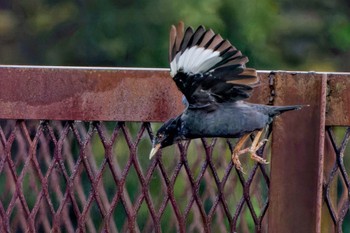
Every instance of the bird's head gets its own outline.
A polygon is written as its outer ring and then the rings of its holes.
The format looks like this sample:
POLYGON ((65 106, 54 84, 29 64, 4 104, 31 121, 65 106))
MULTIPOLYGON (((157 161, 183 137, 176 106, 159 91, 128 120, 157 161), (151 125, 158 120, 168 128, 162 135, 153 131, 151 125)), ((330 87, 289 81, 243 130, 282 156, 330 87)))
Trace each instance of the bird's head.
POLYGON ((164 123, 158 131, 157 131, 156 135, 153 140, 153 147, 150 153, 150 159, 155 155, 160 148, 163 148, 171 145, 175 143, 181 139, 181 138, 179 134, 180 130, 179 123, 179 118, 173 118, 164 123))

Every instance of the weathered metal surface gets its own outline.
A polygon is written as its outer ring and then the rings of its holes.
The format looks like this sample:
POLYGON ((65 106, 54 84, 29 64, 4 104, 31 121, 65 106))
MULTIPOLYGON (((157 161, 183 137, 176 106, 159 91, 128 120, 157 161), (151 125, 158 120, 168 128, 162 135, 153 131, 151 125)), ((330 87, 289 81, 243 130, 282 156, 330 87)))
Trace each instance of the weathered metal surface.
POLYGON ((326 124, 329 125, 344 125, 342 126, 350 125, 350 74, 347 75, 343 74, 329 74, 328 77, 327 110, 326 119, 326 124))
POLYGON ((180 112, 183 108, 181 101, 181 96, 175 85, 169 77, 168 71, 164 70, 130 69, 111 69, 39 67, 0 67, 0 119, 42 119, 65 120, 118 120, 139 121, 161 121, 180 112), (169 95, 174 97, 169 99, 169 95))
POLYGON ((269 218, 269 233, 281 233, 296 232, 301 233, 320 232, 322 177, 325 122, 326 88, 326 76, 318 74, 305 74, 277 73, 275 89, 276 90, 275 105, 301 104, 310 105, 309 107, 305 107, 301 110, 287 113, 276 119, 273 128, 272 143, 271 172, 269 218))
MULTIPOLYGON (((141 121, 163 121, 181 112, 183 108, 181 101, 181 94, 177 89, 170 77, 168 69, 126 68, 71 67, 20 66, 0 66, 0 118, 5 119, 42 119, 65 120, 105 120, 109 121, 116 120, 141 121)), ((326 119, 326 125, 350 125, 350 73, 330 73, 328 85, 328 105, 326 119)), ((258 71, 262 83, 255 89, 252 98, 248 101, 258 103, 268 103, 271 98, 270 81, 269 72, 258 71)), ((303 74, 312 75, 312 74, 297 72, 303 74)))
MULTIPOLYGON (((0 119, 40 119, 63 120, 83 120, 88 121, 92 120, 111 121, 117 120, 138 121, 163 121, 178 114, 184 109, 181 99, 181 94, 172 80, 167 69, 142 69, 120 68, 93 68, 71 67, 45 67, 11 66, 0 66, 0 119)), ((259 73, 262 81, 250 101, 262 103, 267 103, 269 94, 267 72, 259 73)))

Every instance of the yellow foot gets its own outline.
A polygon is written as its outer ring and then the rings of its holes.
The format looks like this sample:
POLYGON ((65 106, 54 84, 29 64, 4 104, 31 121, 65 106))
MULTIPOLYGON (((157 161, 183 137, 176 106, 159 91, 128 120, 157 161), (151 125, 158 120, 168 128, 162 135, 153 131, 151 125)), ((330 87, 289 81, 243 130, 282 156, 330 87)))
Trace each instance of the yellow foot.
POLYGON ((242 172, 244 173, 243 168, 240 161, 238 157, 238 155, 233 155, 232 157, 232 161, 234 165, 236 168, 237 169, 242 172))
POLYGON ((243 168, 239 159, 239 155, 249 152, 250 148, 248 148, 238 151, 234 151, 232 155, 232 161, 236 168, 237 169, 243 173, 245 174, 245 171, 244 173, 243 168))
POLYGON ((264 143, 268 141, 269 140, 265 139, 261 141, 255 148, 253 147, 250 148, 249 151, 251 158, 252 159, 255 161, 256 161, 262 164, 269 164, 269 162, 268 162, 264 159, 256 154, 256 153, 264 143))

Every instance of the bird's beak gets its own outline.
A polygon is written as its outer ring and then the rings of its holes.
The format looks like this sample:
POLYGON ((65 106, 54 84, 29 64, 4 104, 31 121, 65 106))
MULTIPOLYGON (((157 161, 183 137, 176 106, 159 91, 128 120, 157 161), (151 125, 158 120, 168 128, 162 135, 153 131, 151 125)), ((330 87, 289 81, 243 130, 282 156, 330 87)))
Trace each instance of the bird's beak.
POLYGON ((160 142, 159 144, 157 144, 154 146, 153 147, 150 153, 149 159, 151 159, 157 152, 161 146, 160 142))

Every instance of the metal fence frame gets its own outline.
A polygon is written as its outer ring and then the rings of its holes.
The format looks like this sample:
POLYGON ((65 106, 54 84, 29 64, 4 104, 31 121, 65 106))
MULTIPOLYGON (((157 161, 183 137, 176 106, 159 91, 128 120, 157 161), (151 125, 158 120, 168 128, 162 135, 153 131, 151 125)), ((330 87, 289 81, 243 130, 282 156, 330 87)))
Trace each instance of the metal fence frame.
MULTIPOLYGON (((333 160, 328 159, 328 154, 336 154, 339 159, 348 139, 347 135, 343 147, 337 148, 333 141, 331 126, 350 126, 350 73, 318 73, 314 72, 258 71, 262 83, 254 92, 251 102, 278 105, 299 104, 310 105, 299 111, 286 114, 276 120, 273 125, 271 167, 269 197, 268 232, 330 232, 341 231, 338 223, 342 221, 342 215, 338 218, 330 201, 333 197, 329 194, 331 177, 339 170, 344 175, 345 183, 349 184, 345 169, 341 161, 335 164, 333 160), (327 204, 326 211, 331 211, 330 215, 323 215, 327 204), (332 172, 329 179, 328 172, 332 172), (326 225, 328 230, 324 230, 326 225)), ((138 121, 145 122, 164 121, 182 111, 181 94, 169 76, 167 69, 112 68, 79 67, 0 66, 0 119, 70 120, 91 121, 138 121)), ((348 207, 342 211, 348 213, 348 207)))

